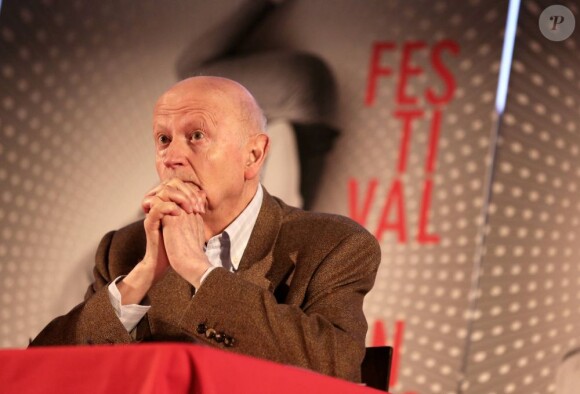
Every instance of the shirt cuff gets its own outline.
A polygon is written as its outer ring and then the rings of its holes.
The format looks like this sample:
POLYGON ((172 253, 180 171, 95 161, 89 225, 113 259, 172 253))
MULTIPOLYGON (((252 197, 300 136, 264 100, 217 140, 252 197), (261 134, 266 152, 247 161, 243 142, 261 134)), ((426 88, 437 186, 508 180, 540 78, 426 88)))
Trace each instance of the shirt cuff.
POLYGON ((121 295, 116 285, 116 283, 125 277, 124 275, 116 278, 113 282, 109 284, 108 289, 109 299, 114 310, 117 316, 127 331, 127 332, 131 332, 150 309, 150 306, 145 306, 136 304, 122 305, 121 295))

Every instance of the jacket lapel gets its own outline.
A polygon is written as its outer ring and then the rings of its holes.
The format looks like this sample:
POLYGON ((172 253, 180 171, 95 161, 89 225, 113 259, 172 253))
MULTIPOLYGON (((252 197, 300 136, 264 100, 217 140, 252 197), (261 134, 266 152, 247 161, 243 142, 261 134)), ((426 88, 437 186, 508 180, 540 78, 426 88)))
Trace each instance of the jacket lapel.
POLYGON ((272 292, 276 289, 283 280, 290 275, 293 270, 295 263, 279 242, 277 242, 282 223, 282 208, 279 202, 274 199, 264 188, 264 195, 261 209, 247 246, 239 265, 238 274, 246 280, 272 292))

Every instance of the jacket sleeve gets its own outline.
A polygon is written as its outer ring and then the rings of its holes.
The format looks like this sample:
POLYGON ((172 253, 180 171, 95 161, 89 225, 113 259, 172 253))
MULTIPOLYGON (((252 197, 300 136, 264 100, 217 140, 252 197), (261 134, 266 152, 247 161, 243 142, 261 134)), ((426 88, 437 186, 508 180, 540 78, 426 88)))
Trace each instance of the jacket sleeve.
POLYGON ((65 315, 55 318, 41 331, 29 346, 71 345, 80 344, 95 344, 128 343, 132 341, 131 337, 127 332, 116 315, 109 299, 107 285, 115 276, 111 278, 108 262, 109 251, 115 232, 109 232, 101 241, 96 254, 96 263, 93 271, 94 281, 88 288, 83 302, 78 305, 65 315))
POLYGON ((380 248, 376 240, 366 232, 357 232, 349 235, 327 253, 325 258, 312 270, 301 305, 279 304, 272 292, 245 280, 240 276, 219 268, 210 273, 184 313, 180 323, 181 328, 200 341, 217 345, 216 333, 233 338, 232 350, 245 354, 314 370, 326 374, 353 381, 360 381, 360 366, 364 356, 367 325, 362 308, 364 296, 373 286, 380 259, 380 248))

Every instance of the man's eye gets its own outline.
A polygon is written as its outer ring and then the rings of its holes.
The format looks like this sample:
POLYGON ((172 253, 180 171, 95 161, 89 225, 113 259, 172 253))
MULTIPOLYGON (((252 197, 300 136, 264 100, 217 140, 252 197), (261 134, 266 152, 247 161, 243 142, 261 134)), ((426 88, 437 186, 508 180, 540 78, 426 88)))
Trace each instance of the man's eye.
POLYGON ((169 137, 165 135, 159 135, 158 138, 158 142, 163 145, 165 145, 169 143, 170 141, 169 137))
POLYGON ((202 131, 198 130, 192 132, 191 136, 191 140, 194 141, 198 141, 204 138, 204 134, 202 131))

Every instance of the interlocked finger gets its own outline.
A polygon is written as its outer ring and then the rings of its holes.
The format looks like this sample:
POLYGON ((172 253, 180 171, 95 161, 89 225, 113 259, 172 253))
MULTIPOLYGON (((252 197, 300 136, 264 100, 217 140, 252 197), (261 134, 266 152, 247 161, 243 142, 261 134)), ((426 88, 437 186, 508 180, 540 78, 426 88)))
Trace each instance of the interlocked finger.
POLYGON ((144 198, 142 206, 145 213, 150 211, 152 202, 151 198, 156 197, 164 201, 171 201, 175 203, 188 213, 205 213, 206 196, 204 191, 198 190, 194 185, 182 181, 176 178, 170 180, 162 183, 149 191, 144 198))

